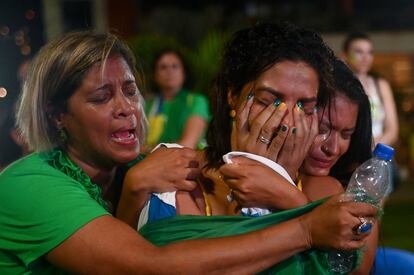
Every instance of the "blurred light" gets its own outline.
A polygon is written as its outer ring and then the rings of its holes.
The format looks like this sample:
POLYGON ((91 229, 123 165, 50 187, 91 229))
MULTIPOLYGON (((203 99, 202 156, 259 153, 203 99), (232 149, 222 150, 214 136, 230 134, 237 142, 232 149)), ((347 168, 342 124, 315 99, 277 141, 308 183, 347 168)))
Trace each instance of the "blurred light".
POLYGON ((26 56, 30 54, 31 52, 31 47, 27 45, 25 45, 21 47, 21 54, 26 56))
POLYGON ((8 35, 10 31, 9 27, 7 26, 2 26, 0 29, 0 34, 4 36, 8 35))
POLYGON ((34 19, 35 15, 35 12, 32 10, 28 10, 25 12, 25 16, 27 20, 31 20, 34 19))
POLYGON ((0 87, 0 98, 3 98, 7 96, 7 91, 4 87, 0 87))

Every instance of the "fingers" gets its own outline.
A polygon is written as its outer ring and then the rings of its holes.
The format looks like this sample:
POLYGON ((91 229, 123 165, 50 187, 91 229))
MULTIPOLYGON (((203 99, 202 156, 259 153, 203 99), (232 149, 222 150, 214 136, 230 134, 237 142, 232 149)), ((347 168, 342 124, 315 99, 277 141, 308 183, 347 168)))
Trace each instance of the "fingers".
MULTIPOLYGON (((226 178, 238 178, 242 176, 242 170, 238 164, 223 164, 219 169, 220 173, 226 178)), ((246 159, 244 158, 237 158, 240 161, 242 161, 241 159, 246 159)), ((235 161, 237 159, 235 158, 234 158, 235 161)), ((246 160, 243 160, 244 161, 246 160)))
POLYGON ((239 134, 248 134, 248 119, 250 111, 250 108, 253 102, 253 94, 249 93, 246 98, 242 103, 237 110, 236 117, 236 121, 235 125, 237 130, 239 134))
MULTIPOLYGON (((254 143, 258 141, 260 135, 269 140, 271 140, 272 139, 274 131, 275 131, 278 125, 269 125, 268 124, 266 128, 263 128, 266 122, 271 116, 275 110, 275 106, 273 104, 269 104, 253 121, 250 130, 250 134, 249 139, 250 143, 254 143)), ((268 144, 263 144, 261 145, 267 147, 268 144)))
POLYGON ((269 158, 275 161, 277 161, 279 154, 279 153, 284 145, 286 139, 289 133, 289 127, 286 125, 282 125, 280 128, 279 132, 277 133, 276 137, 273 138, 272 142, 269 147, 269 158))

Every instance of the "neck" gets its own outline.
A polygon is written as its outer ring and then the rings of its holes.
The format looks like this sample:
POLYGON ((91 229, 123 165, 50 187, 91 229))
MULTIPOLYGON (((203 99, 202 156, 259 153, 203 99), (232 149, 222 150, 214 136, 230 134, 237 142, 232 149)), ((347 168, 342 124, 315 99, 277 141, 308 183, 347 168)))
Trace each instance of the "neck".
POLYGON ((104 198, 106 193, 110 188, 112 183, 115 175, 116 167, 104 168, 96 164, 92 161, 86 160, 78 155, 75 151, 69 150, 67 152, 70 159, 84 171, 90 178, 93 183, 101 187, 103 194, 104 198))
POLYGON ((172 88, 168 89, 163 89, 161 93, 162 97, 166 100, 170 100, 174 98, 178 93, 180 89, 172 88))

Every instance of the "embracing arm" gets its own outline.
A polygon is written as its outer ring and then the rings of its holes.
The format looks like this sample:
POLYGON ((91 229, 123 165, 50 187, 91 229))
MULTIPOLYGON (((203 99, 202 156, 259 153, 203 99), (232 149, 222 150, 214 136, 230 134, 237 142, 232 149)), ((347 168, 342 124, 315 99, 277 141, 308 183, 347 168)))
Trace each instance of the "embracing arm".
POLYGON ((385 117, 384 126, 384 130, 383 135, 375 140, 376 143, 384 143, 389 145, 393 145, 397 141, 399 128, 398 122, 398 118, 394 99, 392 91, 390 86, 388 82, 383 79, 379 79, 379 86, 384 107, 385 117))
POLYGON ((67 271, 75 273, 92 273, 96 274, 109 273, 125 274, 132 273, 153 273, 160 274, 183 273, 193 274, 208 273, 224 273, 251 274, 265 269, 276 263, 311 247, 331 247, 345 249, 354 249, 364 245, 364 240, 353 240, 352 228, 358 223, 357 216, 373 216, 377 212, 374 208, 366 204, 360 203, 338 203, 338 198, 334 198, 301 217, 265 229, 237 236, 213 239, 185 241, 161 247, 156 247, 145 240, 134 230, 125 224, 109 216, 98 217, 84 226, 62 243, 47 254, 46 258, 53 264, 67 271))

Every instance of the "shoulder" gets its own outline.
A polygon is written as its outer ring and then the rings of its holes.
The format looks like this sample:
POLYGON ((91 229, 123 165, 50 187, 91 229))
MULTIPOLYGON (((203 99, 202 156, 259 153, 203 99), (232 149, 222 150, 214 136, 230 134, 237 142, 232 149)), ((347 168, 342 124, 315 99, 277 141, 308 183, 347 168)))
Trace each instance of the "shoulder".
POLYGON ((80 183, 50 165, 44 154, 35 153, 16 162, 0 174, 0 228, 6 229, 0 231, 0 239, 7 239, 6 248, 27 265, 54 248, 87 223, 100 216, 110 214, 94 200, 80 183), (28 230, 31 235, 27 235, 28 230))
POLYGON ((308 197, 312 201, 320 199, 329 196, 343 192, 344 190, 340 182, 334 178, 329 176, 318 177, 312 176, 303 175, 302 178, 303 191, 308 197))
POLYGON ((382 78, 377 78, 376 80, 378 84, 380 91, 383 95, 385 93, 389 93, 391 92, 391 88, 390 83, 386 80, 382 78))

